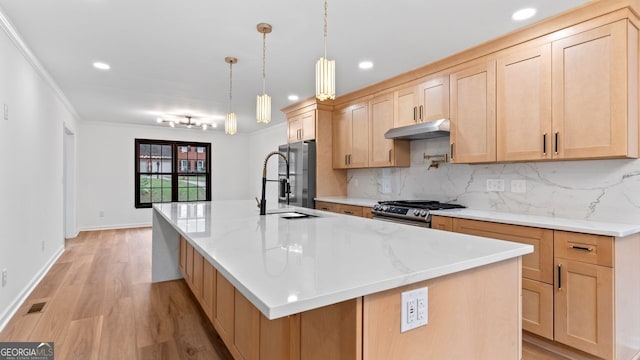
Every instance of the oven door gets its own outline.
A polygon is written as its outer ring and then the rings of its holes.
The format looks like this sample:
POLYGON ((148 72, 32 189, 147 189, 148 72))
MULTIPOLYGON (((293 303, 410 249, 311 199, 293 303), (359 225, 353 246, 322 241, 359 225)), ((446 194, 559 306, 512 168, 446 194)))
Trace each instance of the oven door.
POLYGON ((422 221, 417 221, 402 219, 398 218, 375 215, 372 219, 396 223, 403 224, 422 227, 430 228, 431 226, 430 222, 422 221))

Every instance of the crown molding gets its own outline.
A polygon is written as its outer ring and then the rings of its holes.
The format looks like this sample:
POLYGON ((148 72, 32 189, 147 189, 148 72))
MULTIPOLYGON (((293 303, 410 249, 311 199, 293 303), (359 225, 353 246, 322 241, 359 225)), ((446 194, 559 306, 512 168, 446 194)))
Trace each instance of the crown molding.
POLYGON ((65 106, 67 109, 76 120, 81 120, 81 119, 74 106, 70 102, 58 85, 20 36, 15 27, 11 22, 5 13, 3 8, 0 6, 0 26, 5 32, 18 49, 41 77, 54 91, 55 93, 65 106))

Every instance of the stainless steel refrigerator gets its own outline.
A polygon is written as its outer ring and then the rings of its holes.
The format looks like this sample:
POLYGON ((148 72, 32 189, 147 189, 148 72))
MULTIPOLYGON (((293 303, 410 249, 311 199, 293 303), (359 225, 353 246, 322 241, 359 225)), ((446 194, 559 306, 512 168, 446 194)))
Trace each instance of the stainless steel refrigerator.
MULTIPOLYGON (((314 199, 316 194, 316 145, 314 141, 303 141, 279 146, 279 151, 286 155, 289 160, 289 177, 290 181, 289 192, 289 205, 311 208, 315 207, 314 199)), ((286 164, 282 158, 278 156, 279 162, 278 172, 280 179, 286 178, 286 164)), ((279 203, 286 204, 287 198, 281 191, 279 197, 279 203)))

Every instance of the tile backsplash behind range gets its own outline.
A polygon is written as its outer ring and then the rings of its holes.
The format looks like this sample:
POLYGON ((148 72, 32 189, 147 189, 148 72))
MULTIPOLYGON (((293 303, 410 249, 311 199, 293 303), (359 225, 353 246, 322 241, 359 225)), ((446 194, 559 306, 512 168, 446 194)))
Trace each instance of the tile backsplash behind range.
POLYGON ((380 199, 428 199, 459 203, 475 209, 495 211, 638 224, 640 220, 640 160, 625 159, 618 160, 562 161, 498 164, 463 165, 441 164, 439 168, 427 169, 429 161, 423 159, 424 152, 430 155, 447 153, 449 148, 449 137, 411 142, 411 167, 392 169, 354 169, 348 171, 348 193, 349 197, 380 199), (504 192, 487 191, 487 180, 504 180, 504 192), (523 183, 514 180, 524 180, 525 188, 517 187, 523 183))

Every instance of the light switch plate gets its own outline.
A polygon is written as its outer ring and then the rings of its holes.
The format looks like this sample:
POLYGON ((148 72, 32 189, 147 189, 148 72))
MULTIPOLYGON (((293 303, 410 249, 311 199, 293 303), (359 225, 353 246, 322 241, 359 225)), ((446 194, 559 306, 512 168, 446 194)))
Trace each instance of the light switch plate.
POLYGON ((4 104, 4 120, 9 120, 9 113, 8 104, 4 104))
POLYGON ((401 332, 405 332, 428 324, 428 288, 425 287, 401 293, 401 332))
POLYGON ((512 180, 511 183, 511 192, 516 193, 526 193, 526 180, 512 180))

